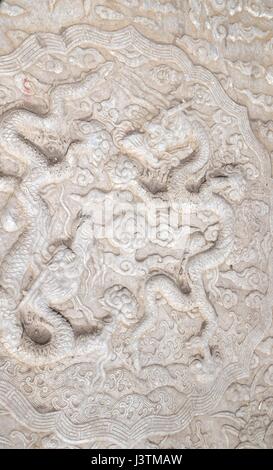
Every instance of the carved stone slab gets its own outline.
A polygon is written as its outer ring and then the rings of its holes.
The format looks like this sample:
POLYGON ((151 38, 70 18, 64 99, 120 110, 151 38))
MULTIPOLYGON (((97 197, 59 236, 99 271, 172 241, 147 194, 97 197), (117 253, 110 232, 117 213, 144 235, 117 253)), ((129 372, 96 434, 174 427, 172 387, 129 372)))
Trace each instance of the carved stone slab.
POLYGON ((227 64, 229 60, 216 38, 224 21, 225 41, 240 41, 241 50, 255 38, 270 40, 266 21, 273 11, 266 3, 258 12, 253 2, 243 2, 206 1, 166 2, 162 1, 104 2, 79 2, 68 23, 64 0, 44 2, 47 14, 30 27, 27 20, 33 1, 0 4, 0 33, 16 41, 0 55, 0 237, 0 447, 53 448, 137 447, 142 448, 269 448, 273 446, 272 271, 271 201, 272 195, 270 149, 263 137, 271 132, 271 121, 262 122, 263 116, 252 111, 255 104, 250 85, 244 90, 249 102, 235 100, 211 64, 213 53, 227 64), (215 38, 210 42, 194 33, 205 21, 210 8, 217 12, 209 21, 215 38), (232 20, 245 11, 262 21, 262 30, 232 20), (156 25, 175 24, 176 17, 178 32, 158 34, 156 25), (25 34, 12 35, 12 16, 25 25, 25 34), (191 20, 192 30, 182 34, 178 24, 191 20), (54 32, 48 24, 50 15, 57 18, 54 32), (224 8, 229 10, 228 20, 223 20, 224 8))

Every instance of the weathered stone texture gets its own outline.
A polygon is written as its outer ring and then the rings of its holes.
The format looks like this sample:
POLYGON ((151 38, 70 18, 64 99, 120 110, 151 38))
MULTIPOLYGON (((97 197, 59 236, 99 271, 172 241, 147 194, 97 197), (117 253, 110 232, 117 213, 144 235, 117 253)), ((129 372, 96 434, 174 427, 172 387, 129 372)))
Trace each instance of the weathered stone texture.
POLYGON ((33 0, 2 0, 0 7, 0 417, 0 447, 5 448, 263 448, 273 448, 272 206, 273 105, 273 0, 42 0, 39 5, 33 0))

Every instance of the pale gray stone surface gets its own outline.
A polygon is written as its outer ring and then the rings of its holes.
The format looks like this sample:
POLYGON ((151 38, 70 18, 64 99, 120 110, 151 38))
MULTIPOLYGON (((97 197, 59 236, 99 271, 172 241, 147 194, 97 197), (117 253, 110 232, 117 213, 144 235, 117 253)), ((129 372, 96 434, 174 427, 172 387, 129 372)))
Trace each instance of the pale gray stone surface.
POLYGON ((273 448, 272 216, 273 88, 273 0, 74 0, 40 0, 39 5, 33 0, 7 0, 0 4, 0 267, 0 448, 273 448))

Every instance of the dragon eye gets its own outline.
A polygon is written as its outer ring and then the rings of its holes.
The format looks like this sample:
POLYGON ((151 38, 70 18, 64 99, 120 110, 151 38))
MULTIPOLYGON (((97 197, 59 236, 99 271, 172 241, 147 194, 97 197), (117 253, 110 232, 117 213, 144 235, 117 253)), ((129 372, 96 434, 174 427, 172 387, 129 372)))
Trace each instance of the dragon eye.
POLYGON ((56 147, 55 147, 51 145, 47 147, 47 150, 51 153, 53 153, 57 151, 56 147))

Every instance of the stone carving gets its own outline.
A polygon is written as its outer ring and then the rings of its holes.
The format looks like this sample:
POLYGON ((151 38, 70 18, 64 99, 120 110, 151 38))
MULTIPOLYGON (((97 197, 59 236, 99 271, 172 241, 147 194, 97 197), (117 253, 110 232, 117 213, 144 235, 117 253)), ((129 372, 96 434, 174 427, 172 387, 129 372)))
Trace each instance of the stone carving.
MULTIPOLYGON (((22 30, 31 1, 2 2, 0 16, 17 18, 12 48, 4 43, 0 62, 0 231, 1 235, 0 260, 0 395, 1 447, 49 448, 142 447, 147 448, 272 447, 272 308, 271 163, 268 151, 272 151, 270 101, 264 96, 272 96, 269 64, 259 64, 224 50, 239 44, 239 50, 264 42, 269 51, 272 37, 264 22, 271 19, 271 8, 246 1, 188 1, 182 8, 175 2, 152 1, 80 2, 73 14, 73 27, 62 14, 62 0, 46 2, 46 14, 58 17, 57 31, 38 24, 35 32, 22 30), (266 84, 262 95, 259 87, 239 85, 232 92, 227 82, 237 75, 250 78, 255 73, 256 78, 266 84), (249 28, 239 16, 244 8, 251 17, 262 19, 249 28), (178 29, 186 17, 192 26, 178 29), (260 102, 269 119, 259 112, 260 102), (159 37, 164 24, 166 37, 159 37), (218 58, 225 66, 218 69, 218 58)), ((3 25, 1 35, 10 34, 3 25)))

